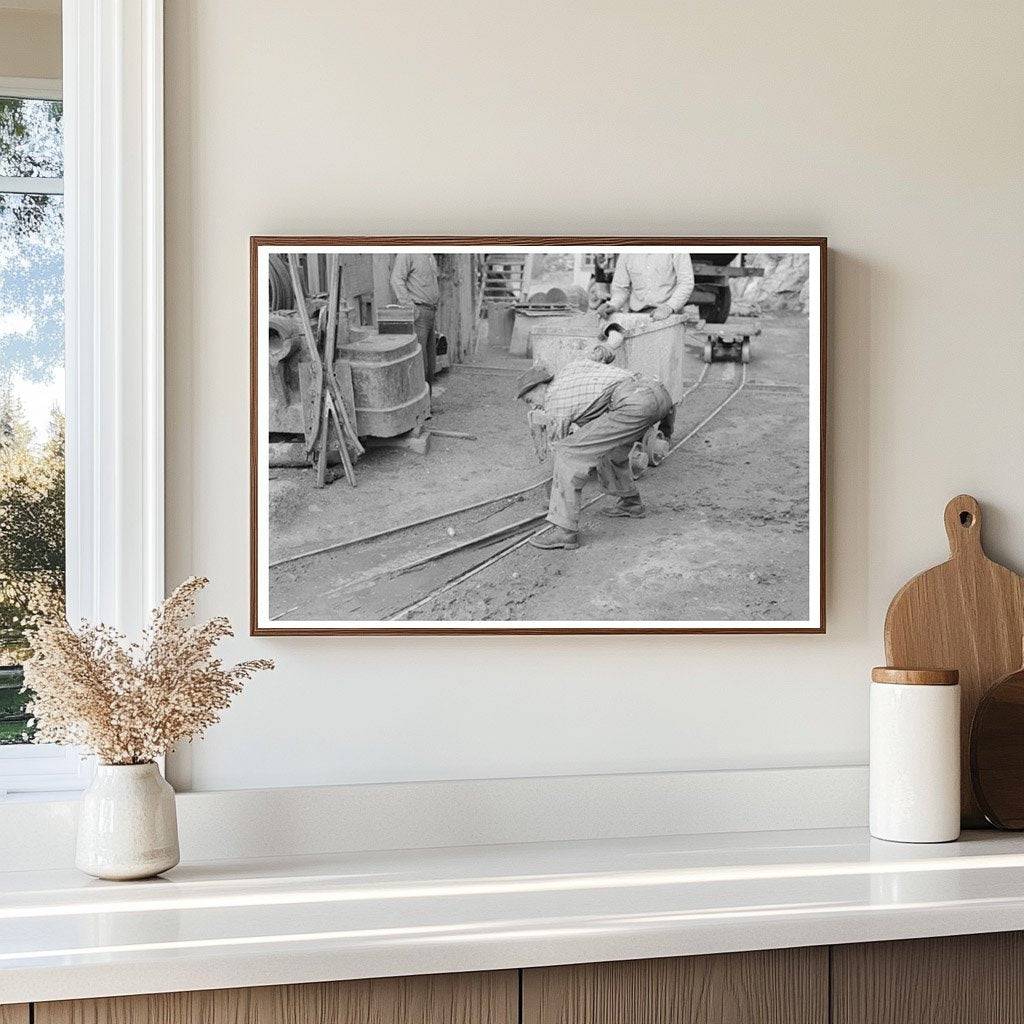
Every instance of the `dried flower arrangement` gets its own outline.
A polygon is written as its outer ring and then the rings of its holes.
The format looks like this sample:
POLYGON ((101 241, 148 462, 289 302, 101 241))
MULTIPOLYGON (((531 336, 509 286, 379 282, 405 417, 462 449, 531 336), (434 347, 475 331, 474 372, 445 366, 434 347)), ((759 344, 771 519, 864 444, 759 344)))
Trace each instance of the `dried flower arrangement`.
POLYGON ((63 618, 41 622, 34 627, 31 642, 34 654, 25 663, 25 688, 33 694, 29 709, 36 719, 35 741, 81 746, 93 751, 102 763, 113 765, 145 764, 180 742, 198 736, 215 723, 246 680, 257 671, 273 669, 272 660, 250 660, 226 669, 212 651, 219 641, 233 635, 229 621, 219 616, 203 625, 189 626, 198 594, 210 581, 196 577, 186 580, 156 609, 140 643, 128 644, 124 635, 108 626, 83 623, 76 631, 63 618))

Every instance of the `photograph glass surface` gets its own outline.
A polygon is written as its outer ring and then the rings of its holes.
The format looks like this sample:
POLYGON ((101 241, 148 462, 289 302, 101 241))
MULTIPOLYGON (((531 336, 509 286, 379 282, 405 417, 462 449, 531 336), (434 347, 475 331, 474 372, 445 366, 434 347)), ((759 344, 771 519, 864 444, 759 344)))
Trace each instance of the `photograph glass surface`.
POLYGON ((253 627, 254 633, 383 632, 818 631, 822 630, 823 244, 815 240, 738 243, 587 240, 540 245, 505 241, 253 239, 252 431, 253 627))

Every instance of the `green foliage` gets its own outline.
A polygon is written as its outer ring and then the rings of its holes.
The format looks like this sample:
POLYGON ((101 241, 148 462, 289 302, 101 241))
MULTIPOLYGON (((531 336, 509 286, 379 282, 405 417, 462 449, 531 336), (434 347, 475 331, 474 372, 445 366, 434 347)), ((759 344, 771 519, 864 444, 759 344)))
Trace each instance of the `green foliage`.
MULTIPOLYGON (((62 359, 63 335, 63 195, 42 193, 0 192, 0 319, 5 325, 0 334, 0 386, 7 385, 19 377, 32 382, 45 381, 62 359)), ((31 180, 61 177, 63 172, 62 105, 55 101, 0 98, 0 176, 31 180)))
POLYGON ((23 676, 20 667, 0 668, 0 745, 7 743, 21 743, 31 738, 35 726, 30 726, 25 706, 28 695, 22 692, 23 676))
MULTIPOLYGON (((26 638, 26 625, 39 613, 62 613, 65 578, 65 539, 64 422, 62 414, 54 412, 48 436, 40 448, 32 445, 32 433, 18 399, 8 393, 0 399, 0 666, 20 663, 31 653, 26 638)), ((26 725, 22 709, 28 697, 13 688, 19 674, 0 671, 0 743, 23 742, 26 725)))
MULTIPOLYGON (((30 695, 23 693, 20 663, 31 653, 26 638, 26 625, 41 611, 62 611, 64 587, 64 423, 55 412, 47 438, 38 445, 19 398, 11 391, 25 382, 46 382, 63 358, 63 196, 41 193, 0 193, 0 318, 6 322, 0 337, 0 409, 0 744, 22 742, 32 734, 24 707, 30 695)), ((0 97, 0 176, 27 179, 61 178, 63 171, 62 105, 55 101, 0 97)))
POLYGON ((0 174, 12 177, 61 177, 63 170, 62 141, 62 105, 59 101, 0 97, 0 174))
MULTIPOLYGON (((0 174, 11 177, 61 177, 63 172, 62 133, 62 104, 55 101, 0 97, 0 174)), ((0 219, 8 220, 15 235, 34 236, 46 230, 52 208, 61 204, 61 197, 47 194, 17 195, 4 194, 0 196, 0 219)))

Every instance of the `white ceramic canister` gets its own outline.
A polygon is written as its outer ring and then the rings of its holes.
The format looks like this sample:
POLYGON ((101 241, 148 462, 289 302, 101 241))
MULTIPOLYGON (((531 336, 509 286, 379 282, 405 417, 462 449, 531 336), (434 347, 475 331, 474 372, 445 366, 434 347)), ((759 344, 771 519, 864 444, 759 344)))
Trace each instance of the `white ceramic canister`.
POLYGON ((960 687, 956 670, 876 668, 872 671, 870 702, 870 834, 877 839, 909 843, 935 843, 956 840, 960 833, 960 687))
POLYGON ((81 797, 75 865, 82 871, 99 878, 117 880, 148 878, 173 867, 179 862, 179 849, 174 791, 162 776, 156 763, 134 765, 97 765, 93 782, 81 797))

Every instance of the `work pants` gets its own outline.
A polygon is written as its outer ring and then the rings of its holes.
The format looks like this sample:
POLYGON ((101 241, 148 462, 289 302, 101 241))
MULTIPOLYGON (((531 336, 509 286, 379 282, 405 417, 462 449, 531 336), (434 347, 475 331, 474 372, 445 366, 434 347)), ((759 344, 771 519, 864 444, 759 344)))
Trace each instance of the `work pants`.
POLYGON ((639 382, 628 380, 617 385, 611 393, 608 410, 553 445, 554 461, 552 486, 547 521, 570 531, 578 531, 582 489, 592 469, 596 469, 602 486, 607 493, 622 498, 637 497, 639 492, 630 470, 629 457, 633 444, 642 438, 649 428, 664 419, 674 404, 661 382, 639 382))
POLYGON ((426 382, 432 386, 434 382, 436 371, 436 334, 435 330, 436 308, 427 304, 414 303, 414 327, 418 342, 421 348, 424 366, 424 374, 426 382))

